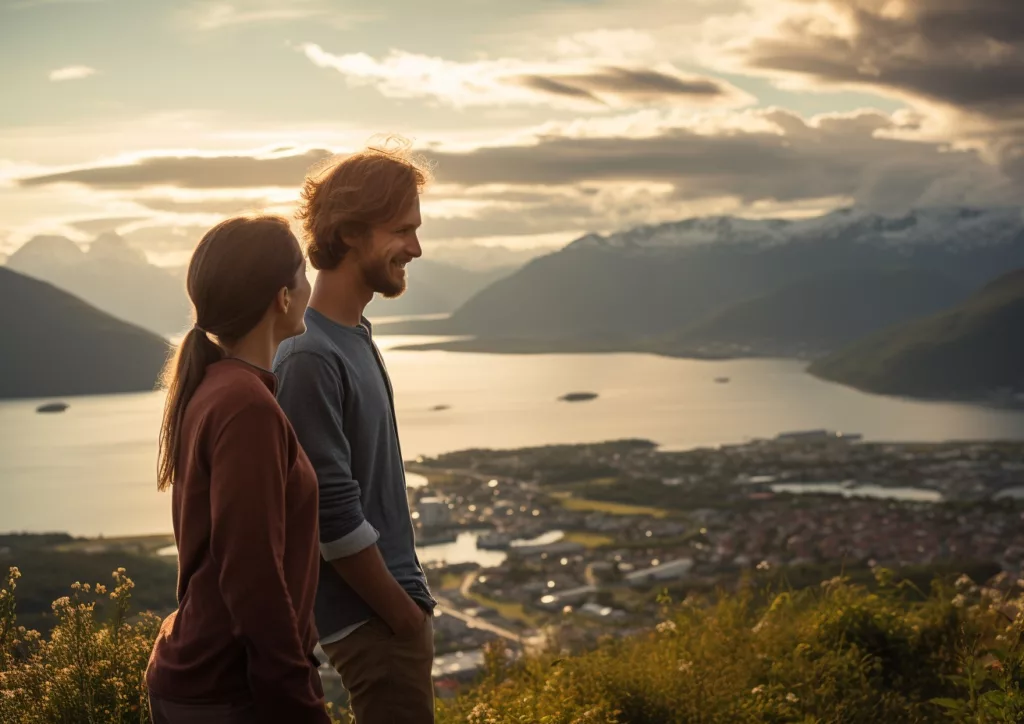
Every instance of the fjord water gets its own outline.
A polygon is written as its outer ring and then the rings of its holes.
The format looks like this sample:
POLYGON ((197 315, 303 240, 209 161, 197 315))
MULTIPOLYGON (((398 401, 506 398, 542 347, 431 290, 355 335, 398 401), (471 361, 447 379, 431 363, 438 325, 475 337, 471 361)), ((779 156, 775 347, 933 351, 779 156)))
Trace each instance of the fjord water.
MULTIPOLYGON (((489 355, 395 350, 402 344, 429 341, 422 338, 380 337, 379 342, 394 382, 405 458, 473 447, 507 448, 552 443, 591 442, 623 437, 648 438, 671 450, 739 442, 787 431, 822 428, 862 434, 867 440, 930 441, 981 439, 1024 439, 1024 413, 965 405, 921 402, 867 395, 807 376, 803 363, 786 360, 695 361, 636 354, 578 355, 489 355), (577 404, 557 400, 568 392, 597 392, 598 399, 577 404)), ((37 415, 38 400, 0 402, 0 531, 67 531, 77 535, 130 535, 170 531, 169 498, 155 490, 155 446, 163 398, 160 392, 114 396, 67 398, 71 408, 59 415, 37 415)))

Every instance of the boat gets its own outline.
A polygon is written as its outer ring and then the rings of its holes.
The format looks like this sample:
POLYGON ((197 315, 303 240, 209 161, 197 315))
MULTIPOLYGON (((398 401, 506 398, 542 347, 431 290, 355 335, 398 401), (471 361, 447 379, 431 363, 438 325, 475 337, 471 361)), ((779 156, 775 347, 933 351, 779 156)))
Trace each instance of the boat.
POLYGON ((42 414, 62 413, 69 408, 69 404, 62 402, 54 402, 41 405, 36 408, 36 412, 42 414))

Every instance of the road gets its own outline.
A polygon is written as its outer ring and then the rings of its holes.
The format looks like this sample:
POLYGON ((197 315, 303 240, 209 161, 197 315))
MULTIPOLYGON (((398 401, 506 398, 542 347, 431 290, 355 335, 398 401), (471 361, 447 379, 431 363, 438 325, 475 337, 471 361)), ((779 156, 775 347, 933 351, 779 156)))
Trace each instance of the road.
POLYGON ((470 627, 491 632, 505 639, 518 645, 522 645, 523 639, 519 634, 479 617, 469 615, 456 608, 450 601, 435 595, 437 601, 440 607, 442 614, 451 616, 464 622, 470 627))

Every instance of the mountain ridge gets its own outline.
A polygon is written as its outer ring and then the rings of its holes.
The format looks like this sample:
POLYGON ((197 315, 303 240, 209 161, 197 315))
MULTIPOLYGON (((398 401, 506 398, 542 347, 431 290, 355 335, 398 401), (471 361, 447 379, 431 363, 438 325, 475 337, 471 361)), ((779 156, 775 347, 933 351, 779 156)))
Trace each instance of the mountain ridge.
POLYGON ((0 399, 27 398, 135 392, 153 390, 171 348, 165 340, 146 330, 113 317, 49 283, 0 267, 0 335, 4 340, 4 354, 0 359, 0 399))

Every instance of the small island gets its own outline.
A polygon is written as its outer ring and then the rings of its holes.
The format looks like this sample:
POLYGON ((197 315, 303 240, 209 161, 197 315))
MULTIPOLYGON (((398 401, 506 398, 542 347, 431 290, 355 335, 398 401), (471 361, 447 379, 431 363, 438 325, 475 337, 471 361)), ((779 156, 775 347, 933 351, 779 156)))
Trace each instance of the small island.
POLYGON ((42 404, 36 408, 36 413, 44 414, 61 413, 68 409, 69 405, 63 402, 52 402, 50 403, 42 404))
POLYGON ((560 401, 571 402, 576 402, 589 401, 597 398, 599 395, 593 392, 574 392, 572 393, 568 393, 558 398, 560 401))

